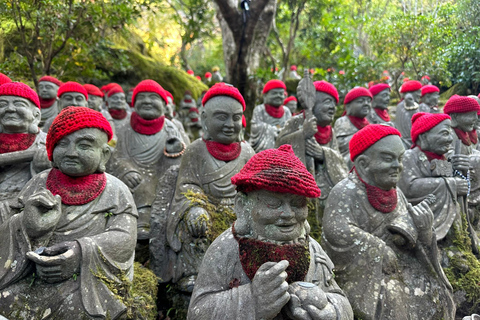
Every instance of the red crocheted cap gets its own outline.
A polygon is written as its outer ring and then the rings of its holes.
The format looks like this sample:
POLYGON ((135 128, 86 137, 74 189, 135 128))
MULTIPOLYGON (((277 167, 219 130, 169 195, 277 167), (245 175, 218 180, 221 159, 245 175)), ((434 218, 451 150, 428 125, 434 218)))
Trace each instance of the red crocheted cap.
POLYGON ((113 86, 118 84, 114 83, 110 83, 106 85, 105 85, 100 88, 101 91, 105 93, 109 93, 108 92, 111 88, 113 86))
POLYGON ((421 90, 422 86, 421 82, 414 80, 410 80, 402 84, 402 86, 400 90, 401 93, 405 93, 410 92, 421 90))
POLYGON ((372 95, 373 96, 374 96, 387 89, 391 89, 390 85, 389 85, 385 83, 380 83, 372 86, 368 89, 372 95))
POLYGON ((281 89, 287 90, 286 85, 280 80, 279 80, 273 79, 275 80, 271 80, 266 83, 263 89, 263 94, 264 94, 273 89, 278 89, 283 88, 281 89))
POLYGON ((240 102, 243 108, 244 112, 246 108, 246 104, 245 101, 243 97, 237 88, 234 87, 234 86, 223 83, 217 83, 214 85, 207 91, 202 100, 202 105, 204 106, 207 102, 207 101, 216 96, 227 96, 232 98, 240 102))
POLYGON ((67 107, 60 112, 54 120, 48 132, 46 142, 47 155, 51 162, 53 159, 53 151, 57 143, 64 137, 76 131, 86 128, 97 128, 104 131, 108 137, 108 141, 111 141, 113 135, 111 126, 107 119, 101 113, 86 107, 67 107))
POLYGON ((363 87, 357 87, 349 91, 345 97, 344 101, 344 105, 345 105, 358 98, 366 96, 367 97, 369 97, 373 99, 372 93, 367 89, 363 87))
POLYGON ((194 75, 194 71, 192 70, 187 70, 187 74, 192 75, 194 75))
POLYGON ((478 102, 473 98, 462 96, 457 95, 453 95, 447 102, 443 108, 443 112, 447 114, 456 113, 465 113, 475 111, 480 111, 480 106, 478 102))
POLYGON ((120 93, 124 93, 124 91, 122 87, 120 85, 116 84, 112 86, 111 87, 108 91, 107 96, 108 97, 110 97, 115 94, 120 93))
POLYGON ((93 95, 98 96, 103 98, 104 97, 104 93, 97 87, 95 85, 89 84, 85 84, 84 87, 89 95, 93 95))
POLYGON ((56 95, 60 98, 64 93, 69 92, 76 92, 80 93, 84 95, 87 101, 88 101, 88 94, 86 89, 80 84, 76 82, 70 81, 61 85, 56 95))
POLYGON ((335 86, 332 84, 323 80, 321 81, 315 81, 314 84, 316 91, 323 92, 328 94, 332 96, 336 99, 336 104, 340 103, 339 102, 339 95, 337 90, 335 86))
POLYGON ((296 71, 297 70, 297 66, 296 65, 292 65, 290 68, 291 71, 296 71))
POLYGON ((54 77, 50 76, 44 76, 40 78, 38 82, 39 82, 45 81, 53 83, 60 87, 63 83, 63 82, 59 80, 54 77))
POLYGON ((434 85, 426 85, 422 87, 421 91, 421 95, 422 97, 426 94, 428 94, 436 92, 440 92, 439 88, 434 85))
POLYGON ((0 85, 0 96, 16 96, 24 98, 30 100, 34 105, 40 109, 40 105, 39 98, 36 92, 27 85, 23 83, 19 82, 11 82, 0 85))
POLYGON ((397 135, 401 137, 400 132, 396 129, 390 126, 379 124, 370 124, 357 132, 353 136, 349 144, 350 158, 353 162, 356 157, 360 155, 370 147, 383 138, 389 135, 397 135))
POLYGON ((12 82, 12 81, 9 77, 2 73, 0 73, 0 85, 1 85, 12 82))
POLYGON ((426 79, 430 81, 430 77, 427 75, 426 75, 421 78, 422 80, 426 79))
POLYGON ((148 79, 140 82, 135 88, 133 92, 132 99, 132 104, 134 107, 135 103, 135 98, 138 93, 145 92, 152 92, 156 93, 164 100, 165 104, 168 104, 168 101, 166 92, 160 84, 153 80, 148 79))
POLYGON ((295 96, 291 96, 285 99, 283 104, 285 105, 289 102, 291 101, 295 101, 298 102, 297 98, 295 96))
POLYGON ((205 78, 211 78, 212 76, 211 72, 206 72, 205 74, 205 78))
POLYGON ((238 190, 246 193, 257 190, 263 189, 274 192, 295 194, 311 198, 316 198, 320 196, 321 192, 317 185, 313 176, 306 168, 304 164, 295 155, 290 145, 283 145, 276 149, 268 149, 258 153, 253 156, 238 173, 231 178, 232 184, 236 185, 238 190))
POLYGON ((411 120, 412 124, 411 133, 412 142, 415 144, 417 139, 419 135, 430 130, 443 121, 452 118, 446 114, 435 114, 420 112, 413 114, 411 120))

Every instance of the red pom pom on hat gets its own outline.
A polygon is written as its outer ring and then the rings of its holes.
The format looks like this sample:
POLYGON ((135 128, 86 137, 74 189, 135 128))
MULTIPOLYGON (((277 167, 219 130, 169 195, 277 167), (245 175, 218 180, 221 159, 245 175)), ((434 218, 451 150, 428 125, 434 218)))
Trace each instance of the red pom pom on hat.
POLYGON ((44 76, 40 78, 38 82, 46 81, 49 82, 53 83, 58 86, 60 87, 63 83, 63 82, 59 80, 54 77, 50 76, 44 76))
POLYGON ((1 85, 12 82, 12 81, 9 77, 2 73, 0 73, 0 85, 1 85))
POLYGON ((349 103, 358 98, 366 96, 367 97, 369 97, 373 99, 372 93, 367 89, 363 87, 356 87, 349 91, 345 97, 344 101, 344 105, 345 105, 349 103))
POLYGON ((280 80, 275 79, 268 81, 265 85, 263 89, 263 94, 264 94, 273 89, 284 89, 285 91, 287 90, 286 85, 280 80))
POLYGON ((16 96, 24 98, 31 101, 34 105, 40 109, 40 105, 39 98, 36 92, 27 85, 23 83, 19 82, 11 82, 0 85, 0 96, 16 96))
POLYGON ((294 101, 298 102, 297 98, 294 96, 289 96, 291 97, 287 97, 284 101, 283 103, 285 106, 288 102, 292 101, 294 101))
POLYGON ((290 145, 283 145, 276 149, 268 149, 258 153, 253 156, 238 173, 231 178, 232 184, 236 185, 238 191, 247 193, 253 191, 262 189, 274 192, 294 194, 311 198, 316 198, 320 196, 321 192, 317 185, 313 176, 306 168, 304 164, 295 155, 290 145))
POLYGON ((135 98, 138 93, 145 92, 152 92, 156 93, 163 99, 166 104, 168 104, 168 101, 166 92, 160 84, 153 80, 148 79, 140 82, 135 88, 133 92, 132 99, 132 104, 134 107, 135 103, 135 98))
POLYGON ((380 83, 375 85, 374 85, 369 88, 370 93, 371 91, 372 96, 374 96, 387 89, 391 89, 390 85, 384 83, 380 83))
POLYGON ((296 71, 297 70, 297 66, 296 65, 292 65, 290 68, 291 71, 296 71))
POLYGON ((412 92, 416 91, 421 90, 422 86, 421 82, 414 80, 409 80, 402 84, 400 91, 402 93, 412 92))
POLYGON ((205 74, 205 78, 211 78, 212 76, 211 72, 206 72, 205 74))
POLYGON ((232 98, 238 101, 242 105, 243 109, 244 112, 246 108, 246 104, 245 101, 243 97, 237 88, 234 87, 234 86, 223 83, 217 83, 214 85, 207 91, 202 100, 202 104, 204 107, 208 100, 209 100, 214 97, 219 96, 227 96, 232 98))
POLYGON ((339 95, 337 90, 335 86, 332 84, 323 80, 321 81, 316 81, 313 83, 315 87, 316 91, 323 92, 328 94, 334 97, 337 105, 339 102, 339 95))
POLYGON ((104 98, 104 93, 97 87, 95 85, 89 84, 85 84, 84 87, 89 95, 93 95, 104 98))
POLYGON ((69 92, 76 92, 80 93, 84 95, 87 101, 88 101, 88 94, 86 89, 80 84, 76 82, 70 81, 61 85, 56 95, 60 98, 64 93, 69 92))
POLYGON ((350 157, 351 161, 354 161, 356 157, 360 155, 370 147, 383 138, 389 135, 397 135, 401 138, 401 133, 396 129, 390 126, 379 124, 370 124, 362 129, 355 133, 350 141, 349 145, 350 157))
POLYGON ((111 87, 108 91, 107 96, 108 97, 110 97, 115 94, 120 93, 124 93, 124 91, 122 87, 120 85, 116 84, 112 86, 111 87))
POLYGON ((75 107, 71 106, 63 109, 54 120, 48 132, 46 142, 47 155, 51 162, 53 159, 53 152, 56 145, 62 138, 76 131, 86 128, 96 128, 106 132, 109 142, 112 138, 113 134, 111 126, 107 119, 99 112, 86 107, 75 107))
POLYGON ((187 70, 187 74, 192 75, 194 75, 194 71, 192 70, 187 70))
POLYGON ((425 94, 428 94, 436 92, 440 92, 439 88, 434 85, 426 85, 421 88, 421 94, 422 98, 425 94))
POLYGON ((457 95, 453 95, 446 103, 443 109, 444 113, 448 114, 455 113, 465 113, 475 111, 480 112, 480 106, 478 102, 473 98, 462 96, 457 95))
POLYGON ((413 114, 411 119, 412 125, 411 132, 411 136, 413 144, 415 144, 417 139, 420 134, 427 132, 445 120, 452 118, 446 114, 435 114, 420 112, 413 114))

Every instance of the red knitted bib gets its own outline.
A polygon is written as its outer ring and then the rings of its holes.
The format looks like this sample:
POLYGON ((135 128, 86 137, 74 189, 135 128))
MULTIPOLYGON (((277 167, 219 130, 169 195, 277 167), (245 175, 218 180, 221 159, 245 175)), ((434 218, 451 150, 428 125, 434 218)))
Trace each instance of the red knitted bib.
POLYGON ((34 142, 36 138, 36 134, 20 133, 15 133, 11 134, 5 133, 0 133, 0 154, 13 152, 25 150, 29 148, 34 142))
POLYGON ((47 189, 54 195, 61 195, 62 203, 68 205, 82 205, 92 201, 98 197, 103 191, 106 185, 106 177, 105 173, 98 173, 80 177, 71 177, 64 174, 59 169, 53 168, 48 175, 46 183, 47 189))
POLYGON ((133 130, 138 133, 146 135, 152 135, 157 133, 161 131, 163 127, 165 120, 165 116, 160 117, 152 120, 147 120, 142 118, 135 112, 133 112, 130 119, 130 123, 133 130))
POLYGON ((276 107, 266 104, 265 105, 265 109, 267 113, 271 116, 275 118, 280 118, 284 115, 285 109, 284 111, 283 105, 276 107))
POLYGON ((360 181, 365 185, 366 189, 367 197, 370 204, 377 210, 383 213, 389 213, 395 210, 398 202, 397 193, 396 187, 386 191, 374 186, 368 184, 359 176, 357 171, 355 167, 354 168, 356 173, 360 181))
POLYGON ((473 144, 477 144, 478 142, 478 135, 476 129, 473 130, 468 133, 470 140, 473 144))
POLYGON ((361 118, 347 115, 347 116, 351 122, 356 128, 360 130, 364 128, 365 127, 370 124, 367 118, 361 118))
POLYGON ((383 120, 387 122, 391 121, 390 120, 390 117, 388 113, 388 110, 386 109, 374 108, 374 110, 379 117, 383 120))
POLYGON ((55 103, 56 99, 57 98, 49 99, 43 99, 39 97, 40 105, 41 109, 45 109, 49 108, 55 103))
POLYGON ((330 126, 322 127, 318 125, 317 126, 317 132, 314 136, 317 142, 321 145, 323 145, 327 144, 332 140, 333 136, 332 131, 332 127, 330 126))
POLYGON ((223 161, 230 161, 236 159, 240 155, 241 151, 241 142, 235 142, 227 145, 217 142, 210 140, 202 140, 205 142, 208 152, 216 159, 223 161))
POLYGON ((468 133, 463 131, 462 130, 457 128, 453 128, 458 138, 461 140, 464 145, 469 146, 472 144, 470 137, 468 133))
POLYGON ((108 109, 108 111, 112 117, 112 118, 117 120, 121 120, 127 117, 127 111, 122 109, 108 109))
MULTIPOLYGON (((435 159, 438 160, 446 160, 446 159, 445 155, 439 155, 435 153, 429 151, 425 151, 423 150, 418 146, 415 147, 417 147, 425 154, 429 162, 430 162, 435 159)), ((412 149, 416 146, 415 145, 412 148, 412 149)))

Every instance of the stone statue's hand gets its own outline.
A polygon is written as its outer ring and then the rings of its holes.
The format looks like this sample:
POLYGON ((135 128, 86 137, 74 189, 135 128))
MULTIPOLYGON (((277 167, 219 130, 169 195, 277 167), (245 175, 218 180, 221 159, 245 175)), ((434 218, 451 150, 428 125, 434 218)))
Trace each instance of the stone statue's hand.
POLYGON ((470 160, 469 156, 465 155, 457 154, 451 157, 451 160, 452 166, 454 170, 458 170, 463 173, 470 169, 470 160))
POLYGON ((49 161, 47 153, 46 153, 44 148, 38 148, 35 153, 33 159, 32 164, 32 168, 34 172, 38 173, 44 170, 51 168, 51 162, 49 161))
POLYGON ((207 211, 200 207, 192 207, 187 214, 186 219, 186 223, 189 231, 192 236, 197 237, 202 237, 206 235, 207 229, 207 223, 209 219, 209 215, 207 211))
POLYGON ((25 207, 23 215, 23 222, 26 232, 30 239, 34 240, 39 238, 54 230, 62 214, 61 207, 61 197, 58 195, 54 197, 49 190, 42 188, 29 197, 25 204, 25 207))
POLYGON ((411 214, 413 220, 418 231, 419 237, 422 241, 427 241, 427 242, 431 239, 432 233, 433 217, 434 219, 433 213, 430 208, 428 204, 424 201, 415 206, 411 206, 411 204, 408 204, 408 207, 411 214))
POLYGON ((395 273, 398 269, 398 262, 397 257, 395 253, 390 247, 386 246, 385 249, 383 256, 382 269, 383 273, 386 274, 391 274, 395 273))
POLYGON ((468 191, 468 182, 465 180, 459 177, 455 177, 456 184, 457 188, 457 195, 459 196, 463 196, 467 195, 468 191))
POLYGON ((309 139, 313 137, 318 130, 317 127, 316 118, 312 116, 308 119, 305 120, 303 126, 304 137, 307 139, 309 139))
POLYGON ((132 190, 134 189, 141 183, 143 178, 142 177, 139 173, 135 172, 129 172, 124 176, 123 180, 128 187, 132 190))
POLYGON ((252 281, 251 288, 252 293, 255 303, 256 319, 273 319, 281 310, 285 304, 289 301, 290 297, 289 293, 287 291, 289 287, 286 281, 287 275, 285 271, 289 264, 288 260, 283 260, 277 263, 275 262, 266 262, 258 269, 252 281))
POLYGON ((290 284, 288 291, 290 295, 290 302, 289 300, 287 311, 292 318, 300 320, 307 319, 311 319, 315 320, 320 319, 336 319, 336 312, 334 306, 329 304, 325 292, 319 287, 309 283, 305 284, 310 286, 302 285, 302 282, 297 282, 290 284))
POLYGON ((36 272, 39 277, 46 282, 53 283, 64 281, 72 277, 79 272, 80 268, 81 254, 80 246, 77 241, 68 241, 56 244, 50 247, 45 248, 42 254, 40 255, 32 251, 27 253, 27 258, 34 262, 36 265, 36 272))
POLYGON ((306 148, 306 154, 316 159, 316 160, 323 161, 324 156, 323 153, 323 148, 313 139, 308 139, 305 144, 306 148))

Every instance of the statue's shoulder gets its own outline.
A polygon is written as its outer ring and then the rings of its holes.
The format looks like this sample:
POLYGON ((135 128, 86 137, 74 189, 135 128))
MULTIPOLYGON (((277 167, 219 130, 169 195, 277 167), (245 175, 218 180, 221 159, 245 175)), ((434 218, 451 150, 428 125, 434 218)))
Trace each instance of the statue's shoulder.
POLYGON ((339 118, 338 118, 335 123, 334 125, 335 133, 337 137, 339 136, 350 135, 356 133, 358 130, 351 122, 349 118, 347 116, 343 116, 339 118))

